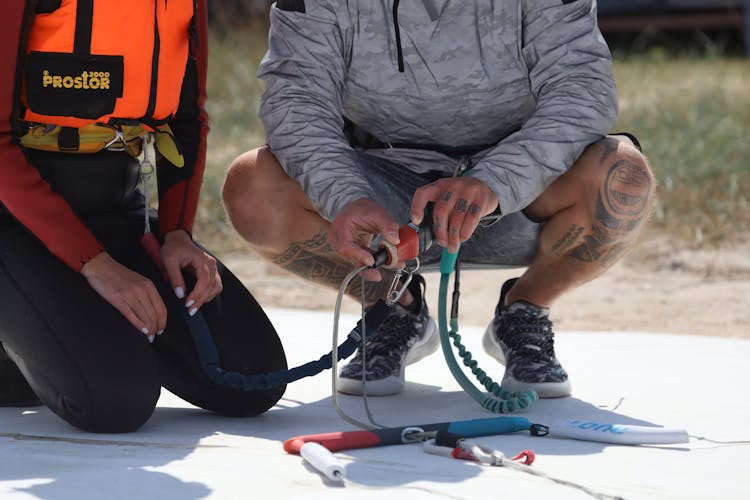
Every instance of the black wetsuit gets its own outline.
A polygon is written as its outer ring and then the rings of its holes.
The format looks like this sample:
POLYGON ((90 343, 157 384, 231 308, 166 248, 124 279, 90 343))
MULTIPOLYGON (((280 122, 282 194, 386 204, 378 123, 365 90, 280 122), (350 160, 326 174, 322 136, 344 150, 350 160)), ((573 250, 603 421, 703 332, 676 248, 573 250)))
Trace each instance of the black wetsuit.
MULTIPOLYGON (((263 391, 240 391, 215 385, 204 374, 183 317, 184 305, 139 245, 144 229, 143 199, 137 189, 137 165, 126 153, 104 152, 91 155, 50 153, 23 149, 17 145, 19 67, 23 66, 24 27, 33 13, 28 11, 32 1, 23 6, 11 1, 2 8, 0 42, 2 61, 19 61, 0 68, 0 146, 0 290, 0 341, 44 404, 72 425, 91 432, 125 432, 137 429, 152 415, 162 386, 196 406, 227 415, 242 416, 258 415, 273 406, 284 392, 284 387, 263 391), (152 280, 168 308, 167 328, 152 344, 86 282, 79 269, 103 249, 128 268, 152 280)), ((159 166, 160 221, 152 220, 160 235, 175 229, 191 230, 205 158, 205 115, 202 109, 205 72, 205 1, 199 0, 198 24, 203 59, 189 61, 179 109, 172 126, 185 151, 186 166, 181 170, 159 166)), ((200 310, 207 320, 224 369, 250 374, 285 369, 286 361, 280 340, 268 318, 247 289, 219 262, 224 291, 200 310)), ((186 276, 188 291, 192 288, 191 276, 186 276)), ((7 373, 8 360, 0 359, 7 373)))

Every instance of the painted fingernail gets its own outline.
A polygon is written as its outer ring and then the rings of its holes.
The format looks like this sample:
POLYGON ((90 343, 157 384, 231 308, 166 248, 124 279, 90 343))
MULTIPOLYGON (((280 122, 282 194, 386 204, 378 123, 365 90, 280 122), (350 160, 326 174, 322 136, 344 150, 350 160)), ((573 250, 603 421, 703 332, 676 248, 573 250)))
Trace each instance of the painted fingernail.
POLYGON ((156 335, 159 336, 163 334, 164 332, 163 328, 162 330, 158 331, 156 335))
POLYGON ((149 330, 147 328, 143 327, 140 331, 145 335, 148 335, 149 334, 149 330))
POLYGON ((191 317, 195 315, 198 309, 199 308, 193 307, 195 308, 190 309, 189 314, 191 317))
POLYGON ((148 338, 149 343, 153 343, 154 339, 155 336, 153 335, 149 335, 148 338))
POLYGON ((186 308, 188 308, 192 306, 195 302, 194 298, 193 300, 188 301, 185 305, 186 308))
POLYGON ((184 293, 184 289, 181 287, 179 286, 175 288, 174 291, 177 297, 180 299, 184 298, 185 294, 184 293))

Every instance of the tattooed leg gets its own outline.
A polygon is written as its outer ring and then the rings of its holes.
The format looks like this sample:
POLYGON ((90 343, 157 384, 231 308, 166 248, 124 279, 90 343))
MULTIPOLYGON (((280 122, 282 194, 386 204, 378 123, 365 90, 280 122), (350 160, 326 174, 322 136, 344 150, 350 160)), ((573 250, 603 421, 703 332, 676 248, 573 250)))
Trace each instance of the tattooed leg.
POLYGON ((523 299, 542 306, 547 306, 568 289, 595 278, 617 261, 634 244, 644 222, 650 213, 654 188, 654 180, 646 160, 631 143, 629 139, 608 137, 590 147, 569 171, 557 180, 524 211, 530 218, 546 221, 541 233, 539 251, 534 261, 508 295, 508 302, 523 299))
MULTIPOLYGON (((224 201, 230 221, 236 230, 260 256, 306 280, 337 290, 348 273, 352 271, 353 266, 338 256, 327 242, 328 222, 319 216, 297 183, 287 176, 271 152, 265 147, 241 155, 229 168, 223 190, 224 201)), ((365 286, 365 300, 367 305, 386 295, 392 277, 383 273, 383 280, 379 282, 368 282, 365 286)), ((361 300, 361 280, 354 279, 346 292, 357 301, 361 300)))
MULTIPOLYGON (((284 253, 270 256, 273 263, 282 268, 302 278, 334 289, 338 289, 346 276, 353 270, 352 266, 341 259, 333 250, 328 242, 327 231, 322 231, 307 240, 302 242, 292 242, 284 253)), ((369 305, 384 297, 388 290, 391 280, 391 276, 386 276, 379 282, 365 282, 365 303, 369 305)), ((347 289, 346 293, 359 302, 362 298, 362 279, 353 279, 347 289)))

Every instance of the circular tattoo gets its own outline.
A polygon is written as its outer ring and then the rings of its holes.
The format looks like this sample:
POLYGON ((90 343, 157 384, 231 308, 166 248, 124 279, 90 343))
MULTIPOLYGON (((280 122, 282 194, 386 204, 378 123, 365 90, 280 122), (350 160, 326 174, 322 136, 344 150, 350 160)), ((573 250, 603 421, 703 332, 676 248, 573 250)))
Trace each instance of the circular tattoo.
POLYGON ((604 197, 611 210, 616 214, 626 216, 637 216, 642 214, 646 208, 650 189, 651 180, 642 167, 627 160, 619 160, 611 167, 607 174, 604 187, 604 197))

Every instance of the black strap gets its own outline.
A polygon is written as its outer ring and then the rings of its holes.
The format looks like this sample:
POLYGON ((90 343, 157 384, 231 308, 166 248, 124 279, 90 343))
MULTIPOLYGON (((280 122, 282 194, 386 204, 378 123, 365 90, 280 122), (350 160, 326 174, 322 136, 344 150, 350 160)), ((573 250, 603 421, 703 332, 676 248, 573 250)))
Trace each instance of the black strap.
POLYGON ((281 10, 288 11, 294 11, 304 13, 306 12, 304 0, 277 0, 276 7, 281 10))
POLYGON ((74 45, 74 54, 91 54, 91 40, 93 28, 93 20, 94 0, 78 0, 77 4, 76 21, 74 45))
POLYGON ((61 127, 58 137, 58 147, 61 152, 78 152, 80 145, 80 140, 79 129, 72 127, 61 127))
POLYGON ((51 13, 60 8, 62 0, 39 0, 36 9, 36 13, 40 14, 47 13, 51 13))
POLYGON ((497 145, 497 143, 480 144, 456 146, 448 146, 436 144, 412 143, 407 143, 395 142, 387 143, 380 140, 348 119, 344 117, 344 132, 348 139, 351 146, 356 148, 369 149, 385 149, 389 148, 402 149, 414 149, 436 151, 451 157, 458 158, 473 155, 497 145))
MULTIPOLYGON (((204 374, 213 382, 219 385, 245 391, 264 390, 282 386, 306 377, 310 377, 332 367, 332 351, 318 359, 288 370, 282 370, 261 374, 247 374, 223 369, 220 365, 219 355, 207 322, 201 313, 191 316, 185 308, 183 316, 194 342, 204 374)), ((376 335, 377 329, 390 314, 391 309, 383 300, 379 300, 365 315, 364 322, 370 337, 376 335)), ((344 342, 337 349, 337 359, 344 359, 352 355, 362 340, 362 326, 363 320, 359 320, 344 342)))

